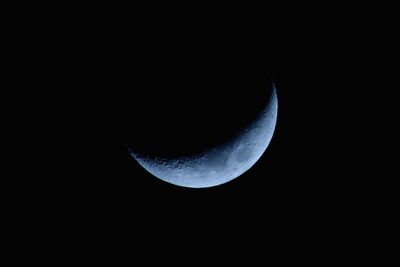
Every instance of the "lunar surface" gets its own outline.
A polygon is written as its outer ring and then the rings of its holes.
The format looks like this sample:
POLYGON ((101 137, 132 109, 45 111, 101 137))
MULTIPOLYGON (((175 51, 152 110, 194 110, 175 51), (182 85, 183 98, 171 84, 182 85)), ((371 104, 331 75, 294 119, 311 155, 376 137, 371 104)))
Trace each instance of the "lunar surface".
POLYGON ((272 94, 265 106, 255 119, 234 136, 223 143, 191 156, 185 156, 172 158, 168 158, 153 156, 148 156, 129 149, 130 153, 137 161, 137 162, 149 172, 160 179, 172 184, 185 187, 200 188, 216 186, 227 182, 236 178, 251 168, 263 154, 267 148, 270 142, 274 132, 277 119, 277 113, 278 105, 275 85, 273 85, 272 94))

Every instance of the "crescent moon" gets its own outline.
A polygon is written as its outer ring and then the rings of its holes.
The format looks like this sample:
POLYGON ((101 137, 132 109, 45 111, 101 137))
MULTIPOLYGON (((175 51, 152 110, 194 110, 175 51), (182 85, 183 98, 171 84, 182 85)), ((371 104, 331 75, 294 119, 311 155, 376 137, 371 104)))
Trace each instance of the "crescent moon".
POLYGON ((273 83, 272 94, 264 107, 254 120, 245 127, 234 137, 219 146, 211 148, 196 155, 175 158, 151 157, 137 153, 128 148, 131 154, 141 166, 147 170, 148 172, 162 180, 175 185, 192 188, 202 188, 211 187, 223 184, 237 178, 248 170, 256 163, 266 150, 272 138, 276 126, 278 107, 278 103, 275 85, 273 83))

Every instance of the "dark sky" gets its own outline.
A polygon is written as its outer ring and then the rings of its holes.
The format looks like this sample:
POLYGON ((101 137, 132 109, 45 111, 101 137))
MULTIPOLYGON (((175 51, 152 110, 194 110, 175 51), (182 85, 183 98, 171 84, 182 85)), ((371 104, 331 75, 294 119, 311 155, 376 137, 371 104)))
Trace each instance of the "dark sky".
POLYGON ((82 132, 89 145, 84 148, 84 157, 78 155, 85 174, 73 177, 70 190, 78 195, 72 202, 84 213, 81 203, 89 205, 94 215, 103 214, 113 223, 120 222, 123 226, 152 224, 155 232, 166 233, 188 231, 196 235, 202 232, 226 230, 224 225, 232 225, 238 232, 241 227, 239 221, 243 221, 246 229, 256 229, 261 237, 272 233, 266 229, 276 229, 273 235, 303 234, 297 231, 299 227, 314 225, 315 220, 325 220, 330 216, 332 209, 345 205, 343 198, 347 198, 351 187, 344 186, 344 177, 338 174, 337 166, 343 164, 340 158, 332 159, 332 152, 336 145, 335 126, 331 130, 332 115, 330 93, 334 91, 337 83, 325 67, 324 60, 329 60, 335 55, 316 55, 315 47, 301 46, 292 43, 308 36, 295 36, 281 40, 273 32, 265 31, 262 38, 244 39, 237 40, 235 35, 214 38, 210 40, 199 38, 182 47, 173 42, 160 46, 157 41, 150 39, 151 46, 136 39, 134 49, 127 44, 115 50, 115 56, 102 63, 102 69, 91 74, 98 79, 92 95, 86 94, 84 100, 90 102, 88 113, 91 117, 81 123, 84 130, 92 123, 89 134, 82 132), (263 157, 247 172, 232 182, 213 188, 196 190, 174 186, 159 180, 148 173, 131 158, 124 143, 148 143, 157 151, 161 141, 174 136, 174 128, 190 125, 192 138, 184 139, 186 145, 197 144, 203 140, 205 132, 212 135, 220 120, 212 121, 208 130, 196 125, 196 120, 207 126, 204 117, 216 119, 213 115, 227 118, 224 122, 231 126, 246 118, 247 114, 259 105, 258 95, 264 86, 270 86, 272 81, 276 83, 279 105, 277 127, 273 138, 263 157))
MULTIPOLYGON (((50 84, 61 84, 61 95, 50 105, 63 111, 54 120, 54 131, 63 133, 63 138, 54 139, 54 149, 64 151, 61 158, 49 167, 51 175, 42 179, 43 190, 57 200, 45 204, 55 209, 73 209, 85 216, 92 211, 94 216, 105 216, 114 223, 121 220, 125 224, 144 223, 146 215, 163 216, 175 224, 185 220, 208 225, 216 218, 245 217, 278 226, 283 218, 287 224, 296 216, 314 215, 335 202, 330 196, 336 189, 330 177, 335 172, 335 168, 325 169, 327 152, 336 141, 323 137, 332 111, 326 112, 331 101, 327 97, 336 84, 326 72, 324 61, 331 59, 334 55, 319 54, 311 43, 301 44, 300 40, 307 40, 308 36, 299 34, 284 38, 286 34, 267 29, 221 31, 216 29, 206 34, 184 28, 179 31, 163 31, 155 37, 148 36, 152 31, 123 34, 124 30, 108 32, 115 37, 97 44, 90 35, 82 45, 63 43, 63 47, 68 47, 58 60, 66 63, 61 70, 53 69, 50 84), (211 139, 215 127, 228 128, 247 120, 260 104, 260 91, 271 86, 272 82, 276 83, 279 107, 276 131, 267 151, 254 167, 237 179, 225 185, 213 188, 196 190, 177 187, 161 181, 150 175, 131 158, 124 144, 129 143, 141 143, 142 139, 157 149, 151 139, 158 145, 166 136, 173 137, 173 128, 190 125, 192 139, 185 139, 186 144, 201 142, 206 132, 211 139), (271 212, 272 221, 263 215, 271 212), (61 178, 53 179, 53 175, 61 174, 61 178)), ((222 131, 214 131, 218 136, 222 131)))
MULTIPOLYGON (((373 207, 376 199, 389 204, 392 194, 385 194, 382 186, 372 191, 375 182, 358 171, 367 167, 356 160, 360 151, 364 153, 366 138, 352 130, 354 126, 374 115, 372 111, 359 110, 355 103, 363 103, 360 74, 354 67, 367 59, 356 53, 360 46, 348 44, 348 36, 340 36, 329 23, 318 29, 314 22, 288 23, 278 18, 273 23, 251 23, 217 27, 201 25, 195 26, 177 22, 180 27, 161 24, 154 25, 137 23, 130 29, 123 16, 113 22, 120 27, 80 27, 69 39, 67 34, 51 35, 51 44, 38 46, 44 53, 29 53, 30 62, 26 67, 38 71, 25 79, 41 88, 26 94, 40 98, 46 104, 36 105, 37 113, 26 113, 29 123, 24 125, 25 131, 32 131, 21 153, 33 159, 31 165, 24 165, 24 171, 39 170, 39 176, 25 175, 10 181, 9 201, 18 229, 23 229, 26 219, 47 232, 63 230, 63 237, 74 236, 77 241, 83 236, 92 241, 125 243, 135 239, 143 248, 168 247, 174 239, 183 243, 206 242, 214 252, 222 246, 236 247, 239 237, 252 243, 253 238, 282 254, 288 242, 297 248, 312 235, 313 240, 339 238, 350 228, 357 235, 362 236, 359 217, 373 207), (125 144, 129 143, 146 148, 149 144, 155 152, 161 146, 164 152, 173 146, 163 140, 184 137, 184 145, 203 145, 204 137, 216 142, 225 136, 223 129, 233 129, 255 113, 261 104, 259 96, 273 81, 276 85, 278 100, 278 118, 275 133, 265 153, 251 169, 238 178, 224 185, 206 189, 194 189, 179 187, 166 183, 147 173, 128 153, 125 144), (188 133, 181 132, 182 126, 188 133)), ((32 40, 42 39, 36 32, 32 40)), ((58 25, 56 33, 63 32, 58 25)))

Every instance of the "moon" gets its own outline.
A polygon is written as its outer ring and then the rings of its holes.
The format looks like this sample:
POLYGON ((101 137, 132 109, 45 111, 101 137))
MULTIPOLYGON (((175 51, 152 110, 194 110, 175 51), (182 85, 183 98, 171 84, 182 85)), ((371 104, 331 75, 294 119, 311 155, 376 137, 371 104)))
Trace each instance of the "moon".
POLYGON ((266 100, 264 106, 255 118, 233 136, 222 143, 209 148, 194 155, 176 156, 172 158, 160 156, 151 156, 141 153, 136 152, 129 147, 128 150, 137 162, 150 173, 156 177, 166 182, 179 186, 193 188, 203 188, 217 186, 230 181, 238 177, 247 171, 256 163, 266 150, 272 138, 276 126, 278 107, 278 103, 275 84, 273 84, 271 93, 266 100))

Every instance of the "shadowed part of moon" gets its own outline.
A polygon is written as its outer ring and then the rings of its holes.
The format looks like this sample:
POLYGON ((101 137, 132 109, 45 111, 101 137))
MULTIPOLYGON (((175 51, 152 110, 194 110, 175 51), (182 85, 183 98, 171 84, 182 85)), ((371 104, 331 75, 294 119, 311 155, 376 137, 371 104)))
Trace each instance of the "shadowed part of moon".
POLYGON ((172 158, 167 158, 152 156, 147 156, 130 150, 132 155, 138 162, 142 166, 149 172, 160 179, 173 184, 186 187, 199 188, 215 186, 225 183, 236 178, 251 168, 262 155, 268 146, 273 135, 275 128, 277 117, 277 110, 278 106, 275 86, 273 86, 272 94, 264 108, 258 115, 254 121, 250 123, 235 136, 221 145, 216 146, 193 156, 189 156, 172 158))

